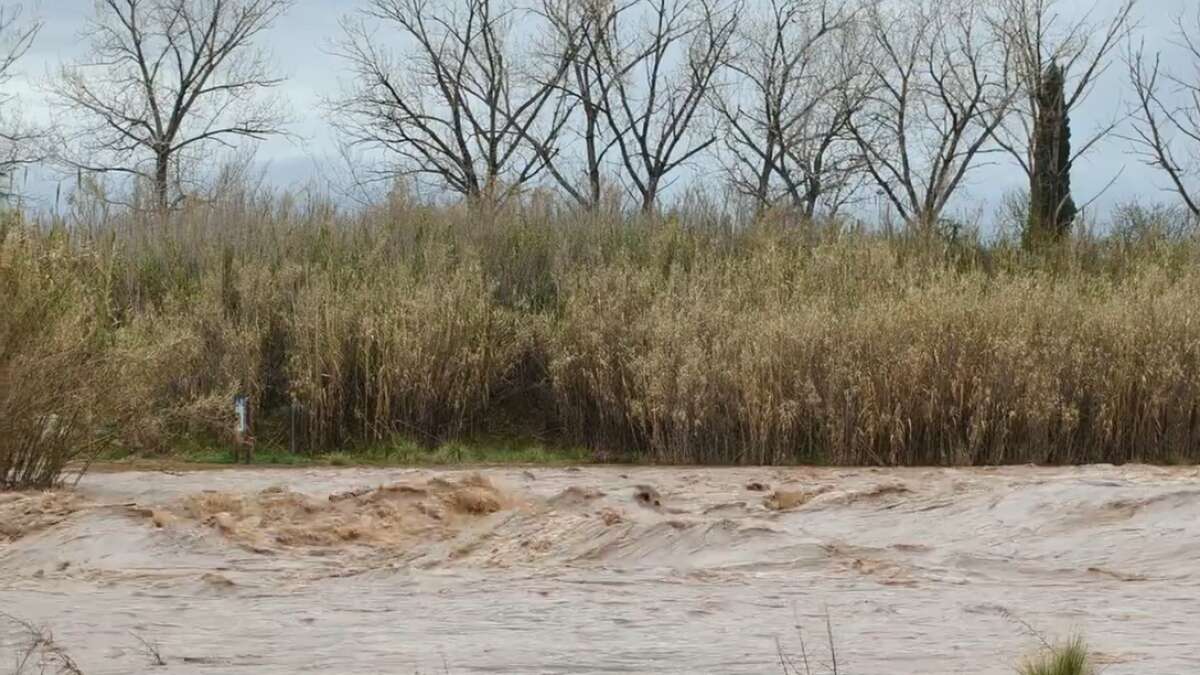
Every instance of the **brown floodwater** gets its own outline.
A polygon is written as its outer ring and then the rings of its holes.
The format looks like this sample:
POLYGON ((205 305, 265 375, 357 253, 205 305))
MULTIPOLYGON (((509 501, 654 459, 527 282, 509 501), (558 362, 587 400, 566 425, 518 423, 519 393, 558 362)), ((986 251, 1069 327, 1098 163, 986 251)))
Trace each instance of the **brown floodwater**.
MULTIPOLYGON (((1200 469, 1100 466, 1058 469, 902 470, 632 468, 429 470, 415 468, 93 473, 70 495, 0 496, 0 611, 47 627, 85 673, 779 673, 780 649, 799 659, 802 641, 813 663, 828 663, 827 617, 832 629, 840 672, 861 675, 912 673, 1005 674, 1044 637, 1086 635, 1107 675, 1200 673, 1200 469), (155 667, 145 643, 154 646, 167 665, 155 667)), ((9 665, 20 632, 9 626, 0 631, 0 673, 9 665)))

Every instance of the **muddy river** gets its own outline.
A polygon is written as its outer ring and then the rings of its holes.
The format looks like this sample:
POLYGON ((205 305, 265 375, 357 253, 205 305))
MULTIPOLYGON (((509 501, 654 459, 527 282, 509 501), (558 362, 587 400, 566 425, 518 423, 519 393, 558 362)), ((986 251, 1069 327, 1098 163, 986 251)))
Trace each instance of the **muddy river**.
MULTIPOLYGON (((831 626, 839 672, 857 675, 920 673, 1006 674, 1040 640, 1085 633, 1107 675, 1200 674, 1200 469, 1131 467, 1065 469, 905 470, 581 468, 459 471, 351 469, 93 473, 70 495, 0 495, 0 611, 46 628, 87 675, 137 673, 780 673, 780 651, 798 660, 802 643, 817 673, 830 661, 826 622, 831 626)), ((24 632, 10 622, 0 632, 0 674, 20 650, 24 632)))

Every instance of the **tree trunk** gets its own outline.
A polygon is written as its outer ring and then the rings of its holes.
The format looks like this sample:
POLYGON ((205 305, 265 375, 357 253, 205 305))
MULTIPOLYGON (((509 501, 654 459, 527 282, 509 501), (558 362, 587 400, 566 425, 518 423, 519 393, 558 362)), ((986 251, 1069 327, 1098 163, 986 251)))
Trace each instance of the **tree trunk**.
POLYGON ((585 141, 589 187, 589 202, 586 206, 588 211, 594 211, 599 208, 601 197, 601 171, 599 153, 597 148, 598 140, 598 130, 599 111, 589 103, 585 103, 585 116, 586 120, 585 141))
POLYGON ((657 197, 659 177, 653 176, 647 180, 645 189, 643 189, 641 210, 644 215, 650 215, 654 213, 656 208, 657 197))
POLYGON ((764 153, 766 157, 762 159, 762 165, 758 174, 754 197, 756 201, 756 206, 759 217, 769 208, 769 197, 770 181, 773 167, 771 159, 775 152, 775 135, 773 130, 768 130, 764 153))
POLYGON ((822 190, 822 186, 820 178, 815 174, 810 176, 806 179, 806 189, 803 200, 802 206, 803 214, 808 221, 812 221, 815 217, 817 206, 822 190))
POLYGON ((165 213, 169 208, 169 171, 170 157, 169 153, 159 152, 156 157, 153 189, 154 193, 155 206, 158 211, 165 213))

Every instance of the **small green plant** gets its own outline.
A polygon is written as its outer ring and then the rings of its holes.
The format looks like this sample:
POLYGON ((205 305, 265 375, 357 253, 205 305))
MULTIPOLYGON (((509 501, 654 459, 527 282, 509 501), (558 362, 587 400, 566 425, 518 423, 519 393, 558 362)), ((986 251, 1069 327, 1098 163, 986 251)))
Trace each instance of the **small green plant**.
POLYGON ((1037 655, 1027 658, 1017 671, 1021 675, 1095 675, 1096 671, 1091 662, 1087 645, 1082 637, 1077 636, 1059 645, 1046 645, 1037 655))

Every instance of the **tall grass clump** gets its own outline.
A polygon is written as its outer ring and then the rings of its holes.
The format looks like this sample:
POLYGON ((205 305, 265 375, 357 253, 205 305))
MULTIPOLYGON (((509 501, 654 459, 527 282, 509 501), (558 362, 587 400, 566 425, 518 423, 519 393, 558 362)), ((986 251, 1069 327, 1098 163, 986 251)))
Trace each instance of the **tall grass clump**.
POLYGON ((495 400, 514 386, 513 377, 526 353, 530 332, 515 315, 496 304, 493 289, 474 261, 418 273, 408 269, 384 265, 359 274, 323 273, 313 276, 298 294, 288 329, 292 344, 286 369, 292 392, 304 410, 306 439, 314 447, 329 448, 357 441, 377 441, 405 435, 434 444, 481 428, 495 400))
MULTIPOLYGON (((163 221, 119 214, 7 230, 3 275, 15 311, 0 319, 7 333, 0 369, 11 382, 41 374, 38 386, 75 392, 98 425, 111 398, 127 401, 139 415, 102 424, 130 448, 168 451, 184 437, 225 438, 232 425, 232 396, 250 397, 256 437, 315 454, 403 438, 433 445, 486 434, 531 434, 543 443, 580 444, 617 457, 667 463, 814 463, 886 465, 1196 461, 1200 459, 1200 245, 1195 226, 1147 209, 1124 210, 1107 234, 1083 228, 1065 243, 1030 253, 1012 239, 984 240, 967 227, 950 238, 840 222, 810 223, 774 213, 750 223, 682 209, 660 218, 575 213, 544 203, 516 204, 483 213, 398 199, 349 215, 322 201, 244 194, 189 208, 163 221), (109 387, 74 389, 73 369, 100 374, 109 387)), ((4 423, 28 425, 15 438, 42 438, 46 425, 25 413, 5 415, 4 423)), ((62 418, 64 405, 30 405, 62 418)))
POLYGON ((1019 675, 1095 675, 1096 669, 1092 666, 1088 649, 1084 639, 1076 637, 1061 645, 1047 647, 1038 654, 1028 658, 1018 668, 1019 675))
POLYGON ((124 370, 123 390, 145 413, 122 428, 123 443, 130 449, 153 450, 169 447, 175 437, 221 438, 229 433, 232 420, 231 403, 235 395, 247 395, 254 411, 267 408, 279 398, 277 390, 282 387, 275 374, 285 357, 282 324, 289 315, 288 288, 293 283, 288 270, 273 270, 248 267, 234 271, 229 263, 200 273, 193 286, 169 289, 154 303, 128 313, 118 332, 114 348, 122 363, 138 365, 124 370))

